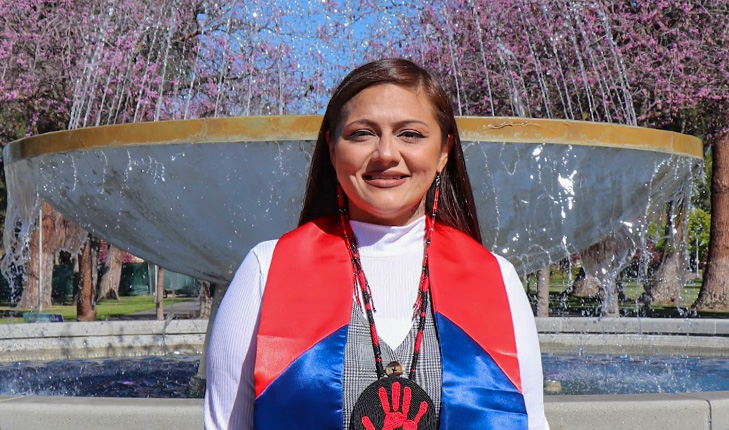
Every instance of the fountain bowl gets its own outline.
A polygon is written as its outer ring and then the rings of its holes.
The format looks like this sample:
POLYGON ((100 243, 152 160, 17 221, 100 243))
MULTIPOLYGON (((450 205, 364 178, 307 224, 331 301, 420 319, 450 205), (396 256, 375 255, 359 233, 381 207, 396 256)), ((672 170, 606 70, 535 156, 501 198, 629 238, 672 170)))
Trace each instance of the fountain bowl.
MULTIPOLYGON (((37 218, 37 195, 67 217, 116 246, 173 271, 215 282, 229 282, 247 251, 258 242, 273 239, 296 226, 313 147, 321 121, 321 116, 271 116, 261 117, 217 118, 104 126, 51 133, 22 139, 5 146, 4 157, 11 206, 18 206, 19 218, 26 222, 37 218)), ((458 124, 486 247, 508 258, 521 273, 529 273, 591 245, 617 229, 645 221, 646 216, 663 203, 686 191, 686 180, 703 159, 702 141, 692 136, 645 128, 577 121, 506 118, 459 117, 458 124)), ((12 244, 13 222, 6 222, 6 244, 12 244)))

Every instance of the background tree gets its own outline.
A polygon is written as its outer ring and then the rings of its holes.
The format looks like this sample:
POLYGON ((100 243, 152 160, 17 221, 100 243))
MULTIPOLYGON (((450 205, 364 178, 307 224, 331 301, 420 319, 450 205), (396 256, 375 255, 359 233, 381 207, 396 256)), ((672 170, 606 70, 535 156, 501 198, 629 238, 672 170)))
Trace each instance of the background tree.
POLYGON ((96 264, 98 256, 94 250, 95 246, 93 238, 85 240, 79 260, 79 276, 78 283, 74 289, 74 301, 76 304, 78 321, 94 321, 96 318, 96 290, 95 286, 96 270, 96 264))
MULTIPOLYGON (((723 234, 729 230, 723 194, 729 191, 729 168, 723 168, 721 150, 726 143, 729 59, 728 2, 724 0, 687 1, 627 1, 617 0, 585 1, 463 0, 430 3, 422 12, 425 25, 417 27, 433 42, 419 49, 413 48, 413 55, 432 70, 436 70, 455 96, 459 113, 469 115, 510 115, 615 122, 660 128, 702 136, 712 148, 714 175, 712 185, 711 252, 699 306, 725 306, 729 282, 729 247, 723 234)), ((663 286, 670 281, 676 288, 681 281, 679 275, 664 278, 663 286)), ((663 260, 674 266, 682 258, 666 255, 663 260)))
POLYGON ((716 309, 729 310, 729 135, 726 131, 722 131, 717 138, 711 138, 713 172, 711 186, 711 202, 712 210, 710 224, 710 236, 708 256, 702 286, 695 306, 700 309, 716 309))
POLYGON ((653 274, 652 279, 647 280, 645 289, 646 293, 643 298, 653 304, 668 306, 679 306, 680 290, 685 283, 687 266, 686 249, 686 224, 688 220, 686 216, 688 201, 669 201, 666 206, 666 214, 662 238, 661 257, 660 264, 653 274))
POLYGON ((711 217, 709 213, 700 208, 694 208, 689 215, 689 237, 688 241, 689 249, 689 255, 693 263, 691 268, 698 274, 705 269, 705 265, 708 254, 708 245, 710 240, 709 236, 711 217))
MULTIPOLYGON (((729 38, 729 32, 724 24, 729 18, 729 3, 724 0, 639 3, 630 6, 621 5, 624 27, 637 29, 632 32, 622 34, 621 43, 634 59, 629 66, 637 88, 642 88, 636 98, 639 114, 639 124, 703 136, 713 156, 713 178, 711 192, 712 208, 712 224, 708 267, 713 269, 706 272, 700 294, 696 304, 700 308, 728 307, 726 298, 729 291, 729 237, 725 234, 729 212, 729 198, 721 184, 729 182, 729 166, 715 163, 726 148, 727 112, 729 105, 729 53, 726 49, 729 38), (648 62, 640 64, 640 58, 648 62)), ((674 257, 664 257, 664 262, 674 257)), ((679 275, 671 279, 682 279, 679 275)))
MULTIPOLYGON (((25 1, 0 1, 0 34, 0 121, 0 141, 5 143, 25 136, 76 127, 165 118, 170 110, 164 109, 159 95, 164 86, 179 85, 179 80, 170 76, 189 76, 191 60, 199 54, 196 49, 204 31, 214 31, 226 22, 213 12, 206 15, 212 23, 203 29, 197 17, 203 12, 202 2, 193 2, 185 6, 175 2, 80 0, 60 0, 50 1, 29 0, 25 1)), ((15 276, 27 277, 19 306, 35 308, 38 304, 37 261, 37 227, 28 244, 19 243, 17 253, 24 254, 22 248, 29 245, 31 263, 24 268, 15 264, 15 276)), ((44 236, 43 259, 46 263, 44 292, 50 291, 53 256, 64 243, 52 246, 50 229, 44 236)), ((111 272, 107 271, 109 282, 118 282, 121 265, 112 265, 111 272)), ((82 261, 82 267, 96 272, 97 262, 82 261)), ((43 219, 53 218, 52 210, 44 204, 43 219)), ((97 288, 95 282, 81 282, 82 288, 97 288)), ((95 252, 83 252, 79 258, 90 258, 95 252)), ((80 252, 84 244, 78 244, 73 251, 80 252)), ((91 297, 90 292, 76 297, 91 297)), ((51 306, 49 297, 44 306, 51 306)))
POLYGON ((537 303, 536 316, 541 317, 549 317, 549 297, 550 275, 551 266, 547 266, 537 271, 537 303))
POLYGON ((110 244, 104 244, 100 254, 100 259, 103 263, 101 271, 102 272, 99 282, 97 301, 109 299, 118 299, 121 274, 124 257, 124 251, 110 244))

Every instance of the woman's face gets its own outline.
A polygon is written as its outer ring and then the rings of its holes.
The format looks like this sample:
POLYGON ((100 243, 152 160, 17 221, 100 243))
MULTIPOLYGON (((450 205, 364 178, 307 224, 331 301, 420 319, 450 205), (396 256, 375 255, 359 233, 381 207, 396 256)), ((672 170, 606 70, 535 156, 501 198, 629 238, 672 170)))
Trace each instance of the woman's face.
POLYGON ((331 159, 339 181, 349 200, 350 218, 355 220, 388 225, 404 225, 423 214, 425 196, 433 181, 435 174, 445 167, 452 140, 450 136, 447 142, 443 142, 441 130, 429 101, 425 95, 420 92, 390 84, 383 84, 366 88, 344 104, 341 120, 333 136, 327 136, 331 159))

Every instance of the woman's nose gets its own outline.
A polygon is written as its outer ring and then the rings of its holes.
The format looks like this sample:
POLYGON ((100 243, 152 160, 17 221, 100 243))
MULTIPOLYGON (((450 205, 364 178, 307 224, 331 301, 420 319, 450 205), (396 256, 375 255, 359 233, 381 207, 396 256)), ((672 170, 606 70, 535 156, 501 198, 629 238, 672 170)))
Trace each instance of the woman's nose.
POLYGON ((389 134, 383 133, 380 137, 376 148, 372 158, 380 162, 387 163, 398 163, 400 160, 400 155, 395 137, 389 134))

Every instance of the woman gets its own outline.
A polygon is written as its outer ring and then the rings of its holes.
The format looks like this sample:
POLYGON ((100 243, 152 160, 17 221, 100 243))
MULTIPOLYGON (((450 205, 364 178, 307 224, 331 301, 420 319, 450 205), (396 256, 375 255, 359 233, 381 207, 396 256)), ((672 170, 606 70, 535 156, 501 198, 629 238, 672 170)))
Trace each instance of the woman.
POLYGON ((547 428, 543 410, 541 361, 533 315, 513 266, 482 248, 474 203, 452 108, 443 90, 425 70, 406 60, 388 59, 367 64, 351 72, 337 88, 327 108, 315 147, 299 228, 274 241, 260 243, 246 256, 224 299, 214 325, 208 355, 205 421, 207 428, 256 429, 324 428, 378 430, 383 429, 540 429, 547 428))

